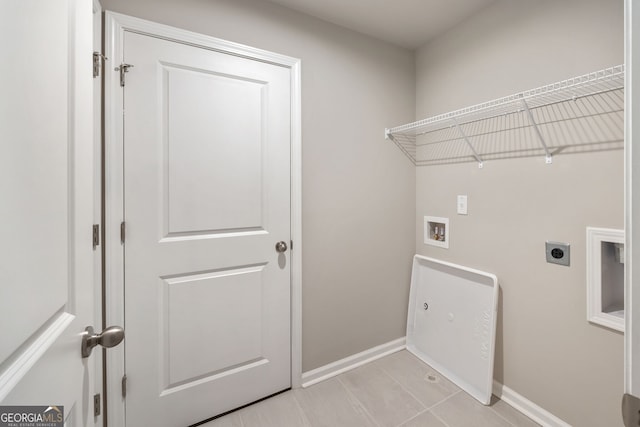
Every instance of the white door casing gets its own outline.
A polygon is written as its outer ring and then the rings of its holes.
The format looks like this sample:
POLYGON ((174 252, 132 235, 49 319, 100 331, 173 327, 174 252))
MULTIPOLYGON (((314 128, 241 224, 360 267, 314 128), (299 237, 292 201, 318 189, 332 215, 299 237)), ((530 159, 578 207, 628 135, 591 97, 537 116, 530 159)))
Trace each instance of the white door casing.
POLYGON ((94 189, 93 185, 92 98, 92 3, 80 0, 18 1, 3 0, 0 4, 0 25, 3 65, 0 69, 0 136, 3 154, 0 158, 0 239, 0 255, 3 284, 0 288, 0 327, 3 333, 0 348, 0 402, 4 405, 64 405, 66 425, 93 425, 94 358, 81 358, 81 340, 85 327, 94 323, 94 255, 92 245, 94 189))
POLYGON ((640 266, 640 251, 635 251, 635 243, 640 241, 640 229, 637 225, 640 209, 640 150, 634 149, 633 144, 634 135, 640 132, 640 97, 635 86, 640 80, 640 9, 637 3, 632 0, 625 0, 625 389, 626 393, 640 398, 640 324, 640 291, 634 271, 636 266, 640 266))
MULTIPOLYGON (((102 102, 102 79, 106 63, 102 60, 102 66, 99 71, 99 75, 93 78, 93 180, 94 198, 93 213, 94 217, 93 224, 98 225, 98 241, 94 243, 95 247, 94 254, 94 309, 95 313, 93 325, 98 332, 108 326, 103 323, 103 316, 102 309, 103 303, 102 280, 103 267, 102 262, 103 243, 102 233, 103 229, 102 220, 102 102)), ((99 415, 93 418, 97 426, 103 425, 105 395, 103 374, 104 364, 103 351, 93 351, 92 357, 95 364, 94 395, 100 394, 100 407, 99 415)), ((92 43, 93 52, 102 52, 102 27, 103 11, 99 0, 93 0, 93 39, 92 43)))
POLYGON ((128 345, 124 354, 109 362, 109 419, 124 422, 124 399, 120 398, 119 379, 127 366, 126 424, 135 426, 143 420, 172 425, 193 423, 300 383, 300 366, 299 123, 299 61, 193 33, 107 12, 107 56, 119 59, 112 64, 131 63, 124 91, 120 88, 119 73, 107 73, 107 217, 108 289, 124 289, 107 295, 107 321, 117 321, 125 294, 128 345), (274 247, 277 241, 297 240, 295 250, 278 254, 274 247), (118 229, 123 217, 126 221, 126 245, 120 246, 118 229), (126 112, 122 126, 122 104, 126 112))

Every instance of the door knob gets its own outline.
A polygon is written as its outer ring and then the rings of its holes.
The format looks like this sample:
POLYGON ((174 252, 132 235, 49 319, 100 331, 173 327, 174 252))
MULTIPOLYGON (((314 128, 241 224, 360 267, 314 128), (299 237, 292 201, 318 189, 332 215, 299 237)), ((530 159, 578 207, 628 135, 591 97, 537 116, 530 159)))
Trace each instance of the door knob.
POLYGON ((279 241, 281 242, 276 243, 275 248, 277 252, 282 253, 286 251, 287 249, 287 244, 283 241, 279 241))
POLYGON ((89 357, 94 347, 100 345, 106 348, 110 348, 118 345, 124 338, 124 328, 117 326, 113 326, 106 328, 101 334, 96 334, 92 326, 88 326, 86 329, 82 339, 81 350, 83 358, 89 357))

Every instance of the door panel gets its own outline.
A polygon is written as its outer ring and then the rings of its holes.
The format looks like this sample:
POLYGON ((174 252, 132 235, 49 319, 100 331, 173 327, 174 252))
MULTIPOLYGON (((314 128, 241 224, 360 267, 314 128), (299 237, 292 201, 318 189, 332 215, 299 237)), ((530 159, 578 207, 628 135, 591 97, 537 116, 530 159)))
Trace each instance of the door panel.
POLYGON ((0 70, 0 141, 3 153, 0 157, 0 268, 4 284, 0 287, 0 402, 4 405, 63 405, 67 425, 90 425, 94 423, 93 413, 89 411, 95 373, 93 358, 83 359, 80 352, 81 338, 85 327, 94 323, 94 258, 91 239, 93 212, 92 72, 91 67, 92 39, 92 2, 76 0, 54 0, 46 1, 0 1, 0 42, 4 63, 0 70))
POLYGON ((171 426, 192 424, 290 387, 290 277, 289 254, 275 251, 276 241, 290 241, 290 72, 287 68, 127 31, 124 37, 124 60, 131 65, 124 90, 124 213, 126 228, 124 271, 127 341, 125 352, 128 387, 125 416, 129 426, 148 425, 171 426))
POLYGON ((41 5, 31 2, 13 2, 3 1, 0 16, 3 38, 4 65, 24 58, 29 45, 34 45, 30 55, 54 65, 46 80, 29 64, 2 67, 2 96, 0 100, 2 115, 2 166, 0 170, 0 192, 2 196, 2 244, 0 251, 6 283, 21 284, 12 288, 9 298, 0 298, 0 325, 12 325, 12 333, 3 338, 0 348, 0 360, 4 360, 18 349, 40 327, 54 321, 64 312, 70 276, 68 258, 69 214, 68 185, 69 148, 68 123, 68 89, 69 56, 68 27, 71 19, 66 1, 56 1, 41 5), (37 28, 47 28, 51 34, 49 47, 29 33, 37 28), (30 7, 41 12, 28 20, 26 28, 18 17, 29 15, 30 7), (46 118, 39 126, 32 126, 34 116, 46 118), (19 43, 7 42, 14 39, 22 40, 27 47, 19 43), (41 81, 42 88, 32 84, 41 81), (52 242, 53 247, 42 242, 52 242))
POLYGON ((261 310, 264 278, 263 277, 264 265, 254 267, 234 268, 202 274, 178 277, 164 280, 167 298, 164 339, 169 345, 165 351, 168 359, 168 387, 223 373, 227 367, 233 366, 237 369, 257 361, 263 361, 261 310), (194 325, 198 326, 198 334, 207 339, 194 340, 194 325), (194 306, 193 301, 206 301, 209 303, 194 306))
POLYGON ((265 140, 263 121, 267 91, 267 82, 257 82, 231 76, 218 75, 204 70, 187 70, 164 65, 163 78, 165 122, 165 155, 168 161, 164 172, 168 179, 165 195, 167 203, 166 220, 168 226, 167 235, 186 233, 209 234, 241 229, 262 229, 263 201, 263 152, 265 140), (202 185, 205 183, 225 183, 225 185, 202 185))

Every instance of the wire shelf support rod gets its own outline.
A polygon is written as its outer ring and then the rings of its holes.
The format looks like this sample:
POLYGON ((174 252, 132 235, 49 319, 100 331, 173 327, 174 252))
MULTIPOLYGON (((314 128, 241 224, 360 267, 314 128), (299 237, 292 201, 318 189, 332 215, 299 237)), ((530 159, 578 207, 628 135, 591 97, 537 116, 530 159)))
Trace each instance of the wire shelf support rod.
POLYGON ((452 118, 454 125, 468 146, 472 152, 474 157, 478 163, 478 168, 483 168, 483 161, 475 149, 462 129, 455 118, 452 118))
POLYGON ((545 161, 546 164, 552 164, 552 156, 547 145, 533 116, 525 99, 522 99, 522 104, 528 116, 530 122, 546 154, 545 161))

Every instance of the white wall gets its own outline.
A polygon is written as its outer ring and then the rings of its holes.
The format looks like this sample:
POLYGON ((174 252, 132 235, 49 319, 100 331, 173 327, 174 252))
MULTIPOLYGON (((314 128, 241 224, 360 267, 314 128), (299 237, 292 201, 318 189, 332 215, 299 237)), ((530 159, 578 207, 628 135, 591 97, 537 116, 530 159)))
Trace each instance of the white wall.
POLYGON ((105 9, 175 26, 302 59, 303 225, 303 370, 307 371, 403 336, 405 331, 411 257, 414 251, 415 169, 394 144, 384 140, 384 127, 413 121, 415 104, 414 53, 259 0, 101 0, 105 9))
MULTIPOLYGON (((618 150, 554 156, 553 165, 545 165, 543 156, 487 161, 481 170, 474 162, 417 168, 416 248, 419 253, 495 273, 501 283, 501 296, 495 374, 497 380, 574 426, 611 427, 621 425, 620 402, 623 390, 623 338, 621 334, 588 323, 586 319, 585 226, 623 228, 623 151, 618 150), (450 217, 450 250, 425 246, 422 241, 423 215, 450 217), (571 267, 564 267, 545 263, 544 243, 547 239, 571 243, 571 267), (456 215, 456 197, 459 193, 468 195, 469 216, 456 215)), ((623 63, 623 0, 499 0, 488 8, 417 51, 417 118, 427 117, 614 65, 623 63)))

